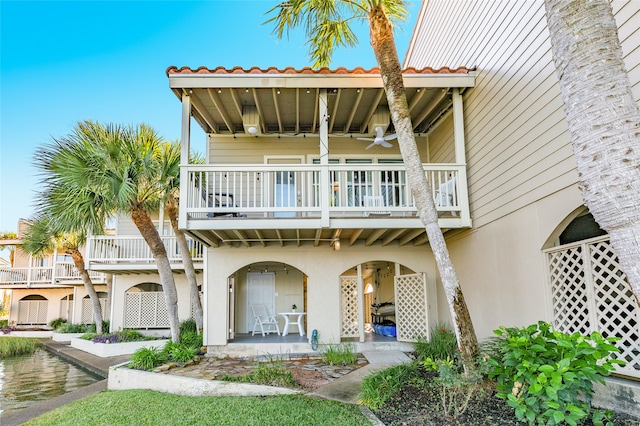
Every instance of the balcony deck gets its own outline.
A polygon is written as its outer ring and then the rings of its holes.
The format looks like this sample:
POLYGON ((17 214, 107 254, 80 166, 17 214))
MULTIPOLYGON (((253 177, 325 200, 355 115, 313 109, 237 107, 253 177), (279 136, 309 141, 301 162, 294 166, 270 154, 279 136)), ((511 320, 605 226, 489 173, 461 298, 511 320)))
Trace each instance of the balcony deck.
MULTIPOLYGON (((221 165, 188 165, 183 168, 184 181, 189 183, 182 188, 180 225, 194 237, 214 247, 259 244, 266 246, 272 243, 279 245, 330 242, 338 238, 344 239, 351 245, 362 242, 368 246, 380 240, 384 246, 395 240, 401 244, 422 244, 427 242, 423 224, 416 214, 416 208, 408 186, 404 166, 400 164, 305 164, 269 165, 225 164, 221 165)), ((431 193, 440 217, 439 224, 444 229, 471 227, 466 182, 466 170, 464 165, 450 164, 423 164, 424 170, 432 186, 431 193)))
MULTIPOLYGON (((82 279, 78 271, 72 263, 68 262, 59 262, 51 267, 34 267, 12 268, 0 268, 0 288, 29 288, 33 287, 42 288, 54 288, 62 286, 77 285, 83 285, 82 279)), ((89 274, 94 284, 103 284, 107 281, 104 274, 90 270, 89 274)))

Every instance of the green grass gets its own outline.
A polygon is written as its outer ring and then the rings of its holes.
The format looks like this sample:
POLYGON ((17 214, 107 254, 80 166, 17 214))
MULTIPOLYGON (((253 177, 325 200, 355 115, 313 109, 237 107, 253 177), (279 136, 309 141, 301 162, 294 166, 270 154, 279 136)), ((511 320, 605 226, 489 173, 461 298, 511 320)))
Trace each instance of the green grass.
POLYGON ((244 382, 260 384, 271 386, 286 387, 293 387, 297 384, 291 372, 283 365, 282 361, 273 359, 266 362, 259 362, 254 370, 249 373, 239 376, 225 375, 220 379, 224 381, 244 382))
POLYGON ((357 362, 357 353, 355 353, 354 345, 350 343, 342 343, 338 345, 332 345, 322 352, 322 361, 327 364, 332 365, 348 365, 353 364, 357 362))
POLYGON ((127 390, 102 392, 64 406, 24 424, 32 426, 55 425, 90 425, 94 426, 131 425, 218 425, 267 426, 271 425, 286 426, 313 426, 330 424, 334 426, 369 425, 371 424, 360 412, 357 406, 298 395, 270 397, 196 397, 178 396, 143 390, 127 390))
POLYGON ((18 337, 0 337, 0 357, 7 357, 33 353, 43 345, 35 339, 18 337))

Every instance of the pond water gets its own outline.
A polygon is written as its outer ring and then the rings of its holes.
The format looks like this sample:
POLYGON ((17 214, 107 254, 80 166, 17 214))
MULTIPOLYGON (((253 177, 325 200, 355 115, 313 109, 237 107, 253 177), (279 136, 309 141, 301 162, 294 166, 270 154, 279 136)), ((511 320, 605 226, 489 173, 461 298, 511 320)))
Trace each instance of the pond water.
POLYGON ((25 408, 37 402, 49 399, 78 389, 102 379, 97 378, 89 373, 43 350, 39 350, 33 354, 11 357, 0 359, 0 415, 15 410, 25 408))

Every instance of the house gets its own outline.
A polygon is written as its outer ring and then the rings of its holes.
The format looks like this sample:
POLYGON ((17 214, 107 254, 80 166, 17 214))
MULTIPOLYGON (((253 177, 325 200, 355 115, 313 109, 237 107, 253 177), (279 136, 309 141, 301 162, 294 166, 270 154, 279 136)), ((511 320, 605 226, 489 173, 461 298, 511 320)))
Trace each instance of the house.
MULTIPOLYGON (((543 1, 500 1, 488 2, 432 0, 424 2, 403 67, 435 67, 460 66, 476 68, 476 85, 464 94, 468 194, 473 227, 449 230, 446 235, 448 247, 457 270, 476 330, 480 338, 488 337, 498 325, 519 326, 546 319, 561 331, 588 333, 595 330, 605 335, 619 337, 620 357, 628 362, 618 373, 640 378, 640 308, 626 281, 605 233, 600 229, 584 206, 551 50, 543 1), (451 26, 452 15, 457 23, 451 26)), ((618 27, 624 58, 636 101, 640 101, 640 2, 611 1, 618 27)))
MULTIPOLYGON (((36 258, 28 254, 22 248, 23 237, 30 224, 29 220, 19 219, 17 238, 0 240, 1 245, 15 247, 11 265, 0 267, 0 288, 9 292, 8 320, 10 325, 25 326, 43 326, 58 318, 64 318, 73 323, 94 323, 91 304, 81 278, 70 256, 57 251, 46 257, 36 258)), ((103 311, 106 312, 108 304, 107 275, 91 271, 90 275, 97 291, 103 311)))
MULTIPOLYGON (((181 178, 180 227, 206 246, 204 264, 205 343, 211 353, 227 352, 254 329, 251 305, 266 305, 271 312, 287 313, 294 303, 305 311, 306 331, 317 330, 325 343, 353 340, 363 343, 374 338, 368 325, 387 317, 394 321, 397 342, 410 341, 450 318, 428 241, 407 190, 400 152, 394 140, 379 73, 376 69, 179 68, 168 67, 169 86, 182 104, 182 158, 190 151, 191 117, 207 135, 207 165, 183 164, 181 178)), ((479 339, 486 339, 499 325, 514 326, 548 320, 561 330, 587 332, 593 330, 620 337, 621 356, 629 362, 621 373, 639 378, 640 363, 638 343, 640 313, 608 242, 583 205, 553 62, 542 1, 457 2, 434 0, 424 2, 402 70, 417 143, 446 238, 479 339)), ((638 2, 613 2, 636 99, 640 98, 638 42, 640 15, 638 2)), ((261 336, 249 340, 255 346, 265 339, 261 336)))

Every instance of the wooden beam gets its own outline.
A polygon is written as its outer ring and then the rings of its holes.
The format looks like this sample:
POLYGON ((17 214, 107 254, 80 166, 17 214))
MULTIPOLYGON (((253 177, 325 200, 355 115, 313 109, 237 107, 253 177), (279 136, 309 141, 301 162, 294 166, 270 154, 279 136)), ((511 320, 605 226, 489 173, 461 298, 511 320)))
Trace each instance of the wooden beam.
POLYGON ((415 229, 407 234, 399 240, 399 245, 401 246, 405 245, 415 238, 419 236, 421 234, 425 232, 425 229, 415 229))
POLYGON ((365 246, 369 246, 376 242, 380 236, 381 236, 388 230, 383 228, 384 229, 378 229, 371 233, 369 237, 367 238, 365 242, 365 246))
POLYGON ((407 230, 402 228, 396 230, 392 232, 382 240, 382 245, 385 246, 387 245, 394 240, 406 231, 407 230))
POLYGON ((358 230, 354 230, 349 240, 349 246, 352 246, 357 240, 362 233, 363 231, 363 229, 356 229, 358 230))

